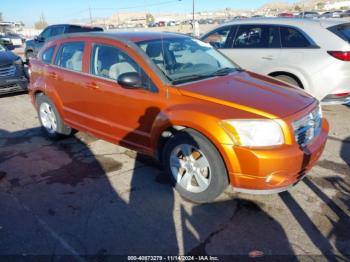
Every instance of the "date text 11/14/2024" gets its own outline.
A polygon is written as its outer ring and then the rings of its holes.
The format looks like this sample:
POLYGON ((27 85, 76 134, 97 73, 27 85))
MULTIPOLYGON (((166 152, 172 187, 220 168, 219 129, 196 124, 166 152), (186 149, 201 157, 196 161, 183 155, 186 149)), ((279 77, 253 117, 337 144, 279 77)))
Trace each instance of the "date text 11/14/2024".
POLYGON ((219 261, 219 258, 215 256, 128 256, 128 261, 219 261))

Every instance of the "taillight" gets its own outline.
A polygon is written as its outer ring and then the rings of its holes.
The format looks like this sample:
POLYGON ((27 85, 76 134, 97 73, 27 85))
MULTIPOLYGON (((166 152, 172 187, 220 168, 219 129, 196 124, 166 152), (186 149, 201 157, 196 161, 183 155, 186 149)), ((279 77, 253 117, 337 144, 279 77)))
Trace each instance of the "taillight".
POLYGON ((328 51, 328 55, 329 54, 337 59, 341 60, 342 61, 350 61, 350 52, 336 51, 328 51))
POLYGON ((337 93, 339 94, 334 94, 334 96, 339 97, 345 97, 350 95, 350 93, 337 93))

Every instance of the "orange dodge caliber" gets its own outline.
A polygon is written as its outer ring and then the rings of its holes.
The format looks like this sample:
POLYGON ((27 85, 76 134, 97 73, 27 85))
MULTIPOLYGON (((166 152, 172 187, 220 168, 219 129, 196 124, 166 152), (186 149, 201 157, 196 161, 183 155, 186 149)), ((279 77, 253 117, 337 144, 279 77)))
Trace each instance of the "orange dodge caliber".
POLYGON ((322 112, 317 100, 304 92, 286 83, 243 70, 208 44, 184 35, 152 32, 88 33, 61 36, 47 43, 41 50, 37 59, 32 60, 30 65, 31 77, 29 89, 33 103, 37 110, 44 131, 51 139, 70 135, 73 130, 79 130, 111 142, 157 158, 162 162, 176 189, 183 197, 195 202, 211 202, 230 184, 236 191, 259 194, 277 193, 288 189, 302 179, 319 158, 324 149, 329 129, 328 123, 322 116, 322 112))

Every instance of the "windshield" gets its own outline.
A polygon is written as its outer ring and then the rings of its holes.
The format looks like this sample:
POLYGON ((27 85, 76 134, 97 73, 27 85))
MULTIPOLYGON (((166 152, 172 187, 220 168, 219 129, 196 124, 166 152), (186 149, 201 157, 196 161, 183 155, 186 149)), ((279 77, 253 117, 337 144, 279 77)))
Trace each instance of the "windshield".
POLYGON ((225 75, 238 69, 238 66, 214 49, 211 45, 195 39, 185 37, 181 38, 177 37, 178 38, 169 38, 146 41, 137 43, 155 64, 173 84, 178 84, 216 76, 225 75))
POLYGON ((0 45, 0 51, 6 51, 5 47, 1 44, 0 45))

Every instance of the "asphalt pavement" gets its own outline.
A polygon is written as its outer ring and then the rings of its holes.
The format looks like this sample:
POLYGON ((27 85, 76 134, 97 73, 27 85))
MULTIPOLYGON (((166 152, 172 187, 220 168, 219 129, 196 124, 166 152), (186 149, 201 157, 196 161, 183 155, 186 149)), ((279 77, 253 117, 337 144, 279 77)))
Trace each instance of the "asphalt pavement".
POLYGON ((59 141, 48 140, 42 134, 37 117, 27 94, 0 96, 0 256, 15 255, 25 258, 31 255, 43 255, 53 258, 67 254, 74 260, 85 261, 90 254, 98 262, 111 255, 240 255, 244 258, 257 256, 291 258, 296 255, 305 260, 311 259, 324 260, 350 260, 350 106, 324 106, 324 113, 330 122, 331 131, 325 152, 317 165, 302 182, 288 192, 277 195, 257 196, 234 193, 230 187, 214 203, 199 205, 187 202, 174 191, 158 163, 133 151, 105 142, 81 132, 70 138, 59 141))

